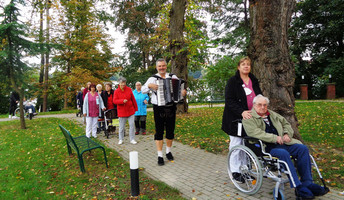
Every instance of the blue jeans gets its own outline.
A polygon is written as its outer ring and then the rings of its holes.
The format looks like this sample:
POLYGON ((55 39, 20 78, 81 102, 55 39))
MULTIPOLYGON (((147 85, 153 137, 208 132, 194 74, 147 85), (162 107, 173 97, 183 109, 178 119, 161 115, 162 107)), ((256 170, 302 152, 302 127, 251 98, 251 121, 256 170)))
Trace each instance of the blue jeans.
MULTIPOLYGON (((301 144, 287 145, 281 145, 275 144, 277 145, 268 145, 266 149, 266 151, 270 153, 271 155, 280 159, 281 160, 285 161, 288 165, 295 183, 296 187, 302 184, 302 185, 307 186, 313 182, 312 178, 311 169, 311 163, 310 158, 309 151, 306 145, 301 144), (299 179, 295 168, 290 156, 297 159, 297 170, 300 176, 300 179, 299 179)), ((293 187, 293 185, 291 181, 290 182, 291 187, 293 187)), ((290 176, 289 179, 290 181, 290 176)))

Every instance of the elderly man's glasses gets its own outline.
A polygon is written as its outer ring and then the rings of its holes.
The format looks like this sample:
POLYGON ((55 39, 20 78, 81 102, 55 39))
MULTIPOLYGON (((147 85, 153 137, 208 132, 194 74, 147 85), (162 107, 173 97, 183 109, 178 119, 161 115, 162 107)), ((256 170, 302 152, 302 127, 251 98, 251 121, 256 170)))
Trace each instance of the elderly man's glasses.
POLYGON ((257 105, 255 106, 262 107, 267 107, 269 105, 265 104, 258 103, 254 105, 257 105))

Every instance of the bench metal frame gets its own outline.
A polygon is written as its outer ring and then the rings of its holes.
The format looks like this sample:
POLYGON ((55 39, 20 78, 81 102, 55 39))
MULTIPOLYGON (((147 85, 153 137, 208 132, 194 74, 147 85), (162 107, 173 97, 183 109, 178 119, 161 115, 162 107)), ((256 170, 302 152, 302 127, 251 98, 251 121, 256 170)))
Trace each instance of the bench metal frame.
POLYGON ((107 169, 108 168, 108 164, 106 154, 104 147, 100 145, 94 141, 89 138, 85 136, 72 137, 69 131, 66 129, 61 125, 59 125, 60 128, 66 140, 68 152, 70 156, 72 153, 72 149, 74 149, 77 154, 79 162, 80 169, 84 174, 85 170, 83 158, 83 156, 82 158, 84 152, 90 151, 94 149, 101 148, 104 154, 104 158, 106 165, 107 169))

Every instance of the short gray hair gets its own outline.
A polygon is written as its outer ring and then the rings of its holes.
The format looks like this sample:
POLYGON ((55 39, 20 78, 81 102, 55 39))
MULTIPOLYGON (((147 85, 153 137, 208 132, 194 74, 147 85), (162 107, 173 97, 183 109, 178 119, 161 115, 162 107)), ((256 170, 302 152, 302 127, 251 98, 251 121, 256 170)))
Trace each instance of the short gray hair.
POLYGON ((119 83, 123 82, 127 82, 127 79, 124 77, 119 77, 118 81, 119 83))
POLYGON ((141 82, 139 82, 139 81, 134 84, 136 85, 137 84, 142 85, 141 82))
POLYGON ((258 95, 255 97, 254 96, 253 103, 254 105, 259 98, 264 98, 262 99, 266 100, 266 101, 269 106, 270 100, 268 98, 260 94, 258 95))
POLYGON ((99 89, 97 88, 102 88, 102 85, 101 84, 97 84, 96 88, 99 89))
POLYGON ((157 67, 158 63, 159 62, 165 62, 167 64, 166 60, 164 58, 161 58, 157 59, 156 64, 157 67))

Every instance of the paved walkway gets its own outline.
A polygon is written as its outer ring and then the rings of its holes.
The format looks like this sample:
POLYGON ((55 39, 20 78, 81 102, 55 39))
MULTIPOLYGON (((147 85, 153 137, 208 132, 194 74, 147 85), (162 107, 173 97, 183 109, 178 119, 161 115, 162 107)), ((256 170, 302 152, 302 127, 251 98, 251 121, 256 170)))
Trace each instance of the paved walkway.
MULTIPOLYGON (((133 145, 129 143, 128 135, 125 135, 124 144, 118 145, 118 136, 112 135, 107 139, 101 133, 98 138, 102 141, 110 148, 115 149, 124 159, 129 160, 129 151, 139 151, 139 166, 144 168, 144 172, 152 178, 163 182, 179 190, 187 199, 208 200, 240 199, 244 200, 267 199, 272 199, 272 190, 274 186, 274 182, 268 179, 264 178, 262 187, 258 193, 252 196, 246 195, 235 189, 228 176, 227 171, 227 157, 223 155, 216 155, 197 148, 195 148, 176 142, 173 143, 172 151, 176 161, 170 162, 165 158, 165 166, 157 166, 157 156, 153 135, 148 135, 144 136, 140 135, 136 136, 137 144, 133 145)), ((338 191, 333 191, 323 197, 315 199, 322 199, 331 200, 344 199, 344 196, 341 196, 338 191)), ((295 199, 294 190, 290 188, 288 183, 285 187, 285 195, 286 199, 295 199)), ((74 114, 62 114, 64 115, 44 116, 39 117, 60 117, 77 120, 78 122, 82 122, 82 118, 76 118, 74 114)))

